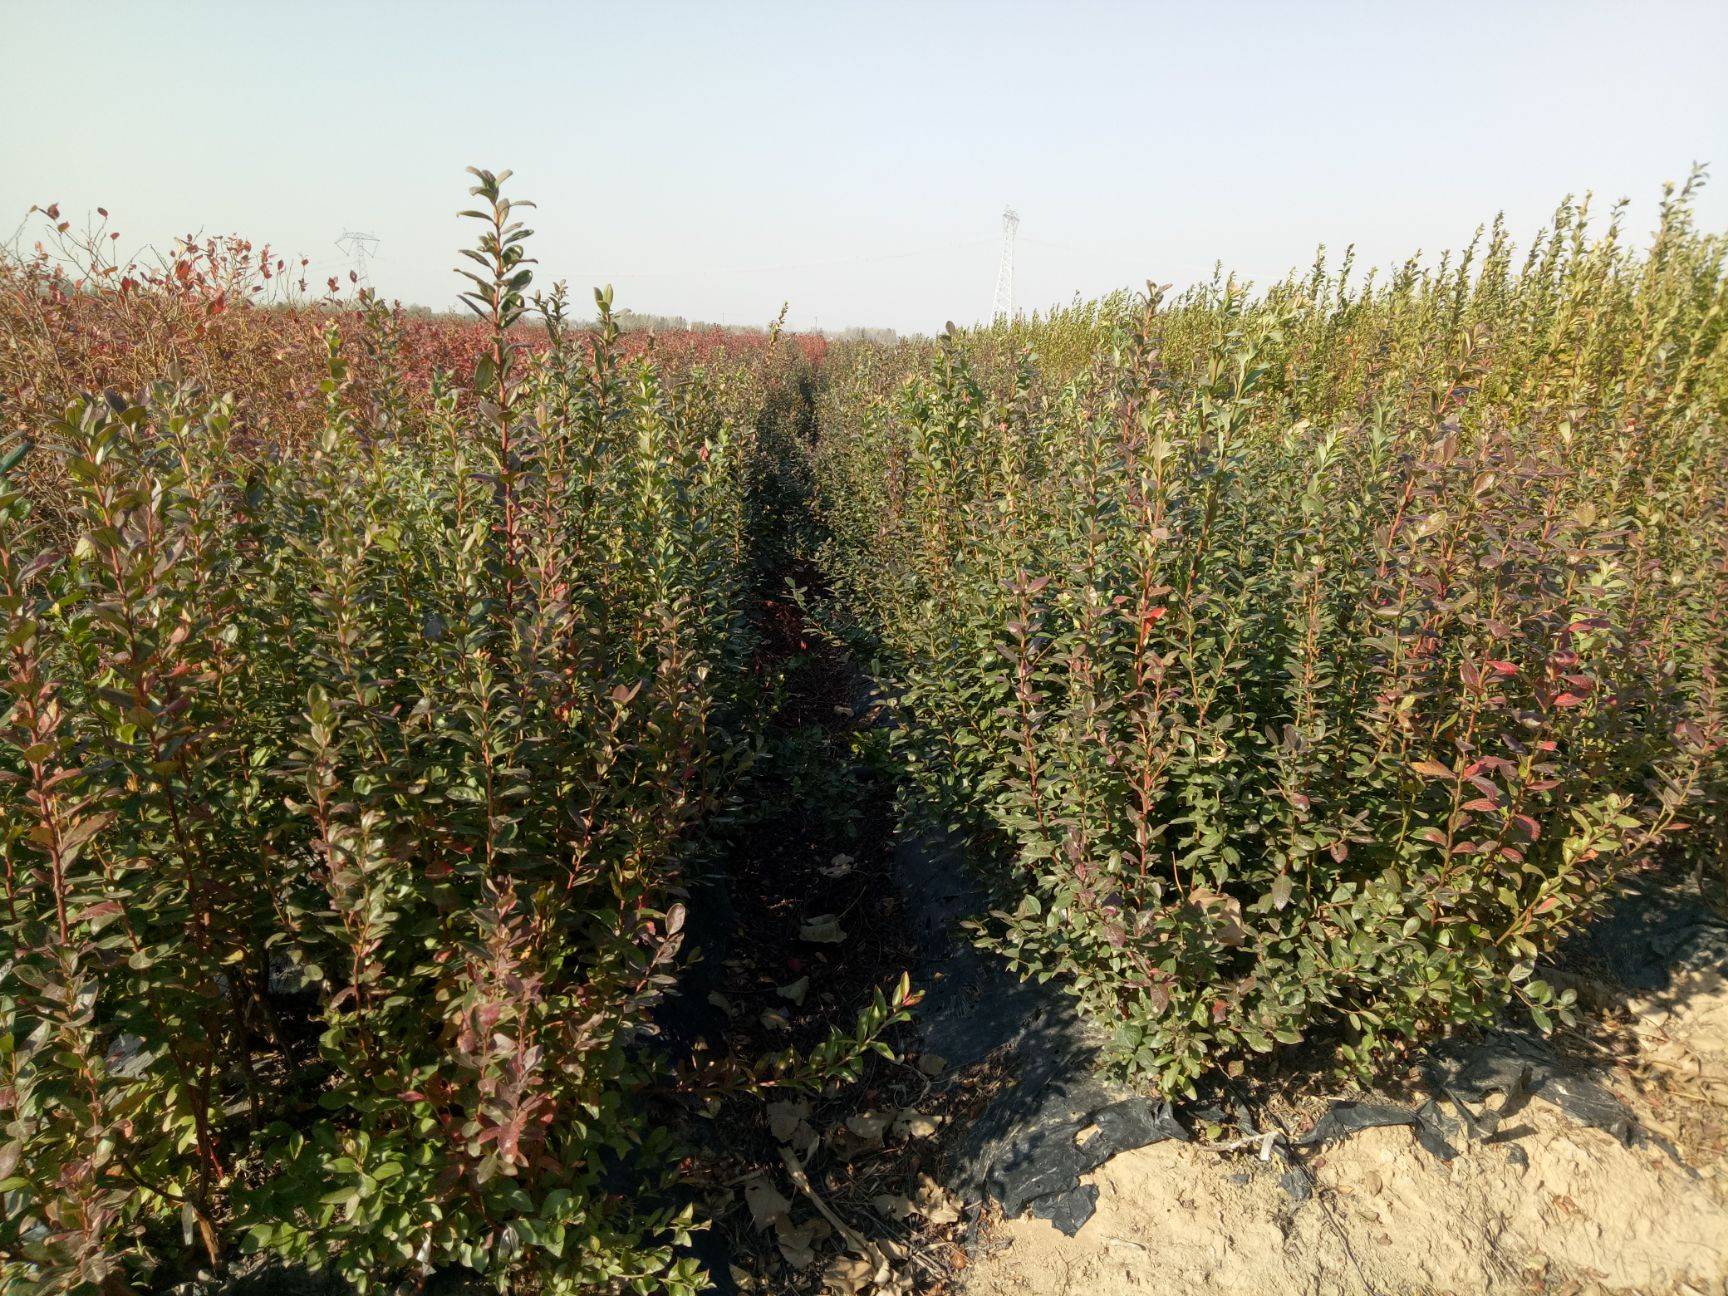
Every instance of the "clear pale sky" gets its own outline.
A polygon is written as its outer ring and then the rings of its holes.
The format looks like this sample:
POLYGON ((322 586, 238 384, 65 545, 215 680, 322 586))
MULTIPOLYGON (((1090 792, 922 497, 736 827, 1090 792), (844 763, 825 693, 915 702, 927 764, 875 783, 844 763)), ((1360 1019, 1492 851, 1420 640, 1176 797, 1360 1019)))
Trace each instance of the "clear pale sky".
POLYGON ((1351 241, 1374 264, 1458 244, 1502 208, 1522 240, 1568 191, 1632 197, 1635 226, 1646 229, 1663 181, 1712 160, 1718 176, 1699 207, 1706 224, 1728 227, 1728 2, 1334 3, 745 3, 317 3, 0 0, 0 240, 32 204, 57 200, 73 217, 104 204, 132 244, 231 230, 311 257, 321 276, 349 268, 334 240, 349 227, 381 238, 371 276, 384 294, 438 307, 452 304, 467 163, 516 169, 515 195, 537 200, 535 249, 544 281, 615 282, 621 306, 738 323, 763 323, 789 298, 793 323, 928 330, 989 314, 1004 203, 1020 210, 1016 305, 1032 308, 1154 279, 1182 284, 1207 276, 1215 259, 1261 282, 1351 241))

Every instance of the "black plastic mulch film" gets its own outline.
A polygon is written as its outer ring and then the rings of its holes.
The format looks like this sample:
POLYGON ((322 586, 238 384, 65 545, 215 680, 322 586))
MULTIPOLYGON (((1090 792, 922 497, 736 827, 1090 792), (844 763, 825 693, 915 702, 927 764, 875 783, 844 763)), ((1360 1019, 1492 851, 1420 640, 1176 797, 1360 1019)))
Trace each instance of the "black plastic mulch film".
MULTIPOLYGON (((918 978, 929 990, 922 1031, 926 1047, 964 1066, 991 1053, 1014 1079, 980 1115, 958 1149, 950 1186, 971 1202, 996 1201, 1008 1218, 1029 1210, 1072 1237, 1096 1211, 1097 1188, 1079 1181, 1121 1152, 1191 1135, 1170 1106, 1105 1086, 1094 1072, 1095 1047, 1064 997, 1052 987, 1023 984, 951 938, 951 922, 981 900, 950 843, 904 842, 898 870, 913 916, 921 923, 925 963, 918 978)), ((1525 1159, 1513 1142, 1531 1129, 1517 1119, 1531 1098, 1541 1097, 1579 1124, 1607 1131, 1626 1144, 1644 1138, 1680 1159, 1665 1141, 1639 1129, 1631 1112, 1603 1085, 1566 1063, 1538 1035, 1497 1029, 1472 1042, 1447 1042, 1431 1049, 1421 1067, 1429 1099, 1416 1107, 1378 1101, 1344 1100, 1332 1103, 1310 1130, 1287 1141, 1255 1132, 1245 1108, 1230 1114, 1286 1166, 1279 1183, 1297 1201, 1313 1195, 1313 1180, 1303 1163, 1303 1152, 1377 1126, 1409 1126, 1425 1151, 1447 1161, 1466 1143, 1505 1144, 1512 1160, 1525 1159), (1497 1093, 1504 1100, 1494 1109, 1483 1104, 1497 1093)), ((1699 930, 1710 927, 1711 957, 1728 946, 1715 922, 1699 923, 1694 909, 1666 953, 1671 967, 1697 961, 1681 955, 1697 944, 1699 930)), ((1225 1112, 1195 1110, 1197 1118, 1223 1119, 1225 1112)))

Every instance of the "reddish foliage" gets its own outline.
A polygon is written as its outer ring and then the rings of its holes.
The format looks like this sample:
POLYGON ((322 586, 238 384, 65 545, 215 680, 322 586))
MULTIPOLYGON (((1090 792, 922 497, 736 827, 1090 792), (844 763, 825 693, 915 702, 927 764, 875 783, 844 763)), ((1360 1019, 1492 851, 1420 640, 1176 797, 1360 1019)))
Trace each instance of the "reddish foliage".
MULTIPOLYGON (((235 392, 241 433, 284 446, 299 444, 322 419, 326 358, 321 336, 332 322, 352 341, 362 328, 362 312, 340 295, 333 277, 323 297, 307 296, 307 261, 286 259, 239 236, 180 239, 170 253, 116 260, 104 210, 100 222, 79 235, 52 205, 40 211, 50 224, 32 253, 21 259, 0 254, 0 331, 11 343, 0 355, 0 416, 9 431, 21 433, 84 392, 110 388, 132 393, 177 368, 216 394, 235 392)), ((396 306, 394 317, 399 344, 398 375, 412 404, 423 404, 438 370, 465 385, 489 339, 479 321, 411 314, 396 306)), ((675 373, 758 354, 769 346, 769 333, 705 327, 671 332, 633 332, 622 337, 619 350, 628 358, 652 349, 664 369, 675 373)), ((785 335, 811 364, 823 360, 828 342, 819 335, 785 335)), ((360 347, 346 347, 361 395, 376 378, 360 347)), ((524 347, 539 351, 549 344, 544 328, 524 324, 517 331, 524 347)))

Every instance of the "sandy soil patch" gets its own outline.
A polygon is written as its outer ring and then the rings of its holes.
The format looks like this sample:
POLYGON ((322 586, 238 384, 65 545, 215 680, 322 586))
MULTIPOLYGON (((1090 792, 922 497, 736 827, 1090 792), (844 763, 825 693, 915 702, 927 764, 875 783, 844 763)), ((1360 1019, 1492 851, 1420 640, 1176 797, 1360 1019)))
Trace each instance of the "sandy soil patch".
POLYGON ((1087 1178, 1099 1188, 1098 1212, 1073 1239, 1032 1217, 1000 1222, 964 1278, 968 1296, 1189 1296, 1292 1296, 1537 1293, 1578 1296, 1590 1293, 1728 1293, 1728 1175, 1718 1138, 1699 1140, 1699 1128, 1720 1132, 1728 1082, 1728 983, 1714 970, 1682 973, 1668 992, 1627 1004, 1641 1064, 1616 1087, 1650 1129, 1685 1129, 1680 1159, 1649 1138, 1627 1148, 1605 1131, 1578 1125, 1538 1097, 1506 1122, 1515 1137, 1464 1146, 1450 1163, 1424 1152, 1405 1126, 1370 1130, 1305 1156, 1319 1195, 1298 1203, 1280 1187, 1280 1162, 1166 1141, 1118 1156, 1087 1178))

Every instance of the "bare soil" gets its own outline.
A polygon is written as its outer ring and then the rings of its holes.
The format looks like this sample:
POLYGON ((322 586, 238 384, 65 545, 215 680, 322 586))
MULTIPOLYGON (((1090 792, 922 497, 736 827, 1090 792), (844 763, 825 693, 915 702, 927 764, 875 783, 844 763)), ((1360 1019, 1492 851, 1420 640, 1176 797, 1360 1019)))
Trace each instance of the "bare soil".
POLYGON ((1600 1058, 1599 1078, 1627 1103, 1649 1135, 1628 1148, 1607 1132, 1577 1124, 1538 1096, 1516 1116, 1517 1134, 1465 1145, 1450 1163, 1424 1152, 1405 1126, 1369 1130, 1304 1158, 1319 1192, 1299 1203, 1280 1187, 1280 1160, 1167 1141, 1120 1155, 1088 1178, 1099 1189, 1098 1212, 1072 1239, 1033 1217, 995 1223, 960 1286, 969 1296, 1187 1296, 1192 1293, 1286 1296, 1428 1293, 1477 1294, 1709 1293, 1728 1293, 1728 987, 1719 969, 1681 971, 1661 994, 1617 998, 1576 1043, 1600 1058))

